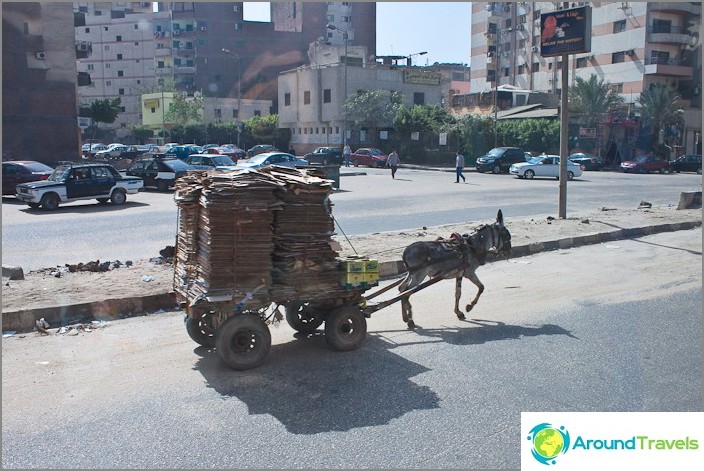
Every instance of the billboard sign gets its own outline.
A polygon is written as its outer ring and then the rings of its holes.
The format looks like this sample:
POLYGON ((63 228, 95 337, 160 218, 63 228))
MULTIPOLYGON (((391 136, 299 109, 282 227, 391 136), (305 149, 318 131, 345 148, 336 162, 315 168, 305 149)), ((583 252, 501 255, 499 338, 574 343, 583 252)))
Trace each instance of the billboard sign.
POLYGON ((585 6, 576 8, 562 10, 541 14, 541 31, 540 54, 544 57, 550 57, 580 53, 591 52, 591 7, 585 6))

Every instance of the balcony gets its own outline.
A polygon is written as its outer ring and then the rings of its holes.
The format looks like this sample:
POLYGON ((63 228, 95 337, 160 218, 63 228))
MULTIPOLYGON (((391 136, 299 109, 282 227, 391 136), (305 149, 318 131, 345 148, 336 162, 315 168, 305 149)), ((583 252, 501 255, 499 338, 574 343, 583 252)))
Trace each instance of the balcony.
POLYGON ((159 67, 155 68, 155 74, 158 75, 169 75, 172 73, 172 69, 170 66, 166 66, 164 67, 159 67))
POLYGON ((701 15, 701 4, 693 4, 689 2, 653 2, 649 4, 651 11, 658 11, 672 13, 686 13, 696 15, 701 15))
POLYGON ((690 45, 694 41, 698 40, 698 38, 694 38, 688 30, 680 27, 669 27, 671 28, 663 27, 649 27, 647 30, 647 42, 653 43, 683 45, 690 45))
POLYGON ((77 59, 81 59, 88 58, 92 53, 92 43, 88 41, 80 41, 75 44, 76 56, 77 59))
POLYGON ((650 58, 645 60, 645 67, 644 74, 649 75, 658 75, 685 78, 693 78, 694 68, 677 59, 666 59, 668 60, 654 58, 650 58))
POLYGON ((155 50, 155 57, 167 57, 171 55, 171 49, 169 48, 158 48, 156 49, 155 50))
POLYGON ((182 47, 178 48, 175 48, 176 53, 180 56, 191 56, 195 53, 195 49, 192 47, 182 47))
POLYGON ((195 74, 196 72, 196 67, 194 66, 175 66, 174 69, 175 73, 182 74, 195 74))

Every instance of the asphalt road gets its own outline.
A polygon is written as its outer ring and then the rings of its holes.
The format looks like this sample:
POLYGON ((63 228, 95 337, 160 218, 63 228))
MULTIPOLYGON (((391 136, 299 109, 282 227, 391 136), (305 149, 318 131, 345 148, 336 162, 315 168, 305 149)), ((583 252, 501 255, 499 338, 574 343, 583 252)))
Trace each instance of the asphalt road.
MULTIPOLYGON (((339 224, 338 233, 350 235, 468 222, 492 220, 500 207, 506 218, 539 215, 558 215, 558 182, 553 179, 518 180, 514 176, 467 173, 468 184, 454 184, 454 172, 400 169, 395 180, 391 179, 389 171, 384 169, 350 168, 365 171, 367 175, 341 176, 341 190, 333 193, 334 214, 339 224)), ((33 210, 9 197, 3 197, 2 213, 3 264, 18 265, 28 270, 96 260, 135 260, 156 257, 163 247, 174 244, 177 230, 177 212, 172 193, 146 191, 130 196, 124 206, 98 205, 94 200, 67 204, 52 212, 33 210)), ((569 183, 567 193, 567 216, 608 207, 634 209, 643 200, 659 205, 677 204, 681 191, 701 191, 701 176, 692 173, 639 175, 610 172, 585 172, 582 177, 569 183)))
MULTIPOLYGON (((467 321, 459 321, 452 312, 454 283, 446 280, 411 297, 418 329, 409 332, 402 321, 398 303, 374 314, 368 323, 368 337, 359 350, 343 353, 327 349, 323 334, 296 339, 287 324, 272 327, 273 346, 264 364, 253 371, 237 372, 224 368, 216 354, 194 344, 186 335, 181 313, 172 312, 111 322, 104 328, 74 336, 14 336, 3 340, 2 468, 405 468, 518 469, 520 465, 520 411, 698 411, 702 409, 702 323, 702 228, 539 254, 485 265, 477 273, 487 289, 467 321)), ((465 281, 463 300, 473 296, 476 288, 465 281)))

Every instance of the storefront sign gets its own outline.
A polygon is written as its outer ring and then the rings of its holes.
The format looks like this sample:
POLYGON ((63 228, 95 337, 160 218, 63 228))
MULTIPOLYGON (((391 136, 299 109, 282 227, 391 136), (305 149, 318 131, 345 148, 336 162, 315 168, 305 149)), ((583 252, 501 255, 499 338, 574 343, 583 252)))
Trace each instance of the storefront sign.
POLYGON ((155 108, 159 107, 159 99, 145 99, 144 102, 144 107, 147 108, 155 108))
POLYGON ((406 83, 435 85, 439 84, 442 76, 439 72, 437 72, 419 69, 404 70, 404 82, 406 83))

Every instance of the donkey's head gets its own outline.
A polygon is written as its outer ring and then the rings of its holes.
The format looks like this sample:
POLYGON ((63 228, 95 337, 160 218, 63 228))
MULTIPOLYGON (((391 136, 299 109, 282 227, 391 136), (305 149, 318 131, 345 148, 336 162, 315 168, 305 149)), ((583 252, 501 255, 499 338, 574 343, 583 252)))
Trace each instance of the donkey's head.
POLYGON ((503 215, 500 209, 497 214, 496 222, 491 225, 492 231, 492 245, 488 251, 498 255, 507 257, 510 255, 511 247, 511 235, 507 228, 504 226, 503 215))

